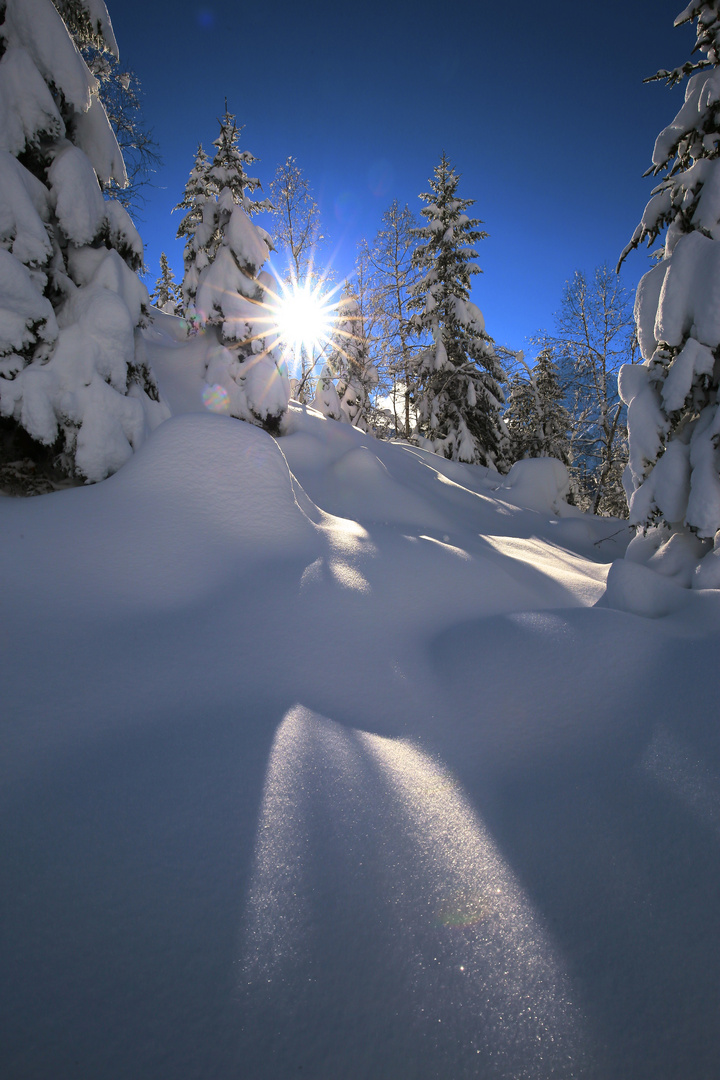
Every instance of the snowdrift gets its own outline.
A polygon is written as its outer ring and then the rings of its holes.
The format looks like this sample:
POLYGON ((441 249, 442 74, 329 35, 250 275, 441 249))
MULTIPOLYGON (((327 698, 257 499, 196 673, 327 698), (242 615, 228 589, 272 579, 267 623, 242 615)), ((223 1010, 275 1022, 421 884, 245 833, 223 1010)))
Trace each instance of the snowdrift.
POLYGON ((713 684, 720 620, 717 592, 690 591, 645 566, 617 562, 630 538, 624 523, 580 515, 564 503, 562 474, 527 463, 507 479, 483 468, 454 464, 411 446, 386 444, 294 405, 282 439, 202 407, 202 339, 174 347, 158 322, 145 344, 175 416, 160 426, 128 464, 105 483, 28 500, 0 499, 2 550, 2 924, 5 931, 3 1076, 15 1078, 327 1078, 598 1077, 669 1078, 712 1074, 720 1049, 715 1013, 720 769, 713 684))

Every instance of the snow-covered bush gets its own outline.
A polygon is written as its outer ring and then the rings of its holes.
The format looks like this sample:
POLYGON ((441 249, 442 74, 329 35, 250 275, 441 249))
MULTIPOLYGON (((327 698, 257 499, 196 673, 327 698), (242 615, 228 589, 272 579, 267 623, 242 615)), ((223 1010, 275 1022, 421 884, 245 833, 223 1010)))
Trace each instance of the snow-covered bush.
POLYGON ((316 385, 315 395, 311 403, 311 407, 322 413, 326 417, 339 421, 344 418, 340 400, 333 379, 333 372, 329 366, 325 364, 316 385))
POLYGON ((465 212, 475 200, 457 198, 458 177, 444 154, 430 181, 430 192, 420 195, 427 205, 420 211, 428 223, 416 231, 421 240, 413 255, 413 264, 423 275, 414 287, 411 306, 415 311, 412 321, 417 332, 429 334, 433 344, 418 357, 415 402, 419 417, 418 436, 421 445, 453 460, 497 466, 503 462, 506 437, 499 411, 504 398, 500 386, 504 374, 486 330, 482 313, 469 299, 471 277, 481 271, 472 260, 478 255, 472 246, 487 235, 475 228, 481 221, 469 218, 465 212))
MULTIPOLYGON (((675 21, 677 26, 696 19, 696 57, 674 71, 659 71, 657 76, 672 85, 687 77, 684 102, 674 120, 657 136, 651 173, 666 175, 653 194, 624 256, 646 239, 649 245, 665 230, 665 242, 656 265, 640 280, 634 309, 643 364, 623 367, 620 380, 621 395, 628 406, 630 457, 627 479, 631 523, 659 529, 658 541, 689 531, 705 542, 700 554, 720 543, 720 412, 717 405, 720 382, 720 57, 720 0, 690 3, 675 21)), ((696 577, 697 584, 720 586, 720 574, 703 569, 696 577)))
POLYGON ((187 236, 183 288, 188 317, 217 335, 219 349, 211 351, 207 374, 207 384, 225 389, 230 414, 260 425, 275 434, 287 409, 289 390, 287 376, 271 345, 275 330, 271 302, 277 288, 271 275, 261 270, 273 246, 268 233, 250 220, 251 213, 270 207, 266 200, 253 200, 252 195, 260 185, 259 180, 248 176, 244 168, 256 160, 252 154, 238 149, 239 132, 233 115, 226 112, 221 121, 213 163, 206 168, 199 154, 182 204, 189 209, 178 233, 187 236))
MULTIPOLYGON (((7 0, 0 11, 0 410, 5 460, 21 450, 39 459, 56 459, 66 472, 96 482, 118 469, 142 442, 148 431, 168 415, 136 341, 149 296, 136 271, 142 266, 143 244, 121 203, 103 198, 102 185, 125 182, 123 159, 98 93, 99 88, 51 0, 7 0)), ((117 48, 103 0, 77 0, 73 7, 84 9, 99 43, 116 56, 117 48)))

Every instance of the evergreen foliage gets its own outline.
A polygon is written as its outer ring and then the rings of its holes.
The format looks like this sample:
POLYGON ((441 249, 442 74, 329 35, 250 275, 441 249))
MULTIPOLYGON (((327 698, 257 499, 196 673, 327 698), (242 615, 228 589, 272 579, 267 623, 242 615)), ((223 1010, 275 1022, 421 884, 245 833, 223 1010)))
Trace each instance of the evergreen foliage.
POLYGON ((427 223, 416 231, 420 241, 413 255, 413 264, 423 275, 412 290, 413 328, 420 334, 427 333, 433 344, 419 356, 413 394, 418 415, 417 437, 420 444, 450 459, 500 467, 504 465, 507 438, 500 415, 503 396, 500 384, 505 375, 496 357, 480 311, 469 299, 471 277, 481 271, 472 260, 476 258, 475 244, 487 235, 475 227, 482 223, 464 213, 475 200, 457 198, 458 177, 444 153, 430 181, 430 191, 420 196, 426 204, 421 211, 427 223))
POLYGON ((175 281, 173 272, 169 265, 166 254, 162 251, 160 259, 160 275, 156 282, 155 289, 151 296, 151 300, 156 308, 168 314, 178 315, 182 314, 182 301, 180 289, 175 281))
POLYGON ((210 237, 203 227, 204 207, 209 203, 214 204, 217 197, 217 190, 209 178, 210 161, 201 144, 198 144, 195 161, 184 190, 183 200, 173 209, 186 211, 178 227, 177 239, 185 238, 184 261, 184 273, 181 289, 184 313, 188 319, 192 318, 199 274, 209 264, 208 249, 210 237))
POLYGON ((527 369, 525 377, 518 373, 514 374, 509 385, 508 405, 504 416, 510 439, 510 455, 512 462, 524 458, 552 457, 562 461, 566 466, 570 464, 569 430, 571 425, 571 415, 563 403, 564 391, 559 382, 558 371, 550 349, 543 349, 537 358, 534 368, 527 369))
POLYGON ((631 522, 645 528, 654 524, 673 532, 694 533, 709 545, 713 537, 720 537, 720 310, 716 301, 720 288, 720 213, 717 199, 720 183, 720 0, 690 3, 676 20, 676 26, 696 21, 696 43, 693 59, 673 71, 661 70, 654 77, 672 85, 686 78, 685 99, 675 119, 657 136, 650 173, 663 177, 644 211, 643 217, 621 259, 645 240, 651 246, 664 231, 664 245, 658 252, 659 260, 639 283, 636 302, 637 332, 644 363, 622 369, 621 390, 628 407, 630 454, 628 485, 631 522))
MULTIPOLYGON (((62 17, 50 0, 7 0, 0 10, 2 49, 0 68, 0 190, 4 210, 0 240, 0 411, 5 459, 20 451, 49 469, 53 463, 72 476, 95 482, 117 470, 140 444, 149 430, 168 415, 144 358, 137 330, 147 309, 147 291, 136 275, 143 261, 143 245, 124 207, 103 197, 103 188, 127 183, 123 158, 100 97, 100 84, 82 58, 62 17)), ((82 20, 98 51, 118 52, 103 0, 73 0, 72 18, 82 20)))
POLYGON ((267 232, 250 221, 250 214, 269 207, 269 202, 252 199, 261 182, 247 174, 246 167, 257 159, 237 146, 240 130, 226 107, 215 144, 217 154, 208 168, 200 147, 181 207, 188 210, 179 228, 187 236, 183 288, 189 319, 212 330, 220 348, 209 355, 206 377, 209 385, 223 388, 229 414, 258 424, 277 434, 290 397, 286 374, 272 351, 273 321, 269 299, 275 292, 275 282, 262 268, 273 245, 267 232))
POLYGON ((336 376, 336 391, 339 399, 342 419, 363 431, 368 430, 370 411, 370 396, 378 381, 377 371, 370 356, 367 336, 358 295, 351 283, 347 282, 339 304, 331 351, 326 368, 336 376))

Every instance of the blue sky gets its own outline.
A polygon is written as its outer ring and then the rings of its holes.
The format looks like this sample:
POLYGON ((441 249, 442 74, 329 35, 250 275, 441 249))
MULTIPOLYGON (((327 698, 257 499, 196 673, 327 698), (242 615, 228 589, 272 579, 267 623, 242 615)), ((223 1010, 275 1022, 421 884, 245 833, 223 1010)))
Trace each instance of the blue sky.
MULTIPOLYGON (((210 152, 226 97, 244 130, 240 145, 260 158, 254 169, 266 188, 278 164, 293 154, 314 188, 329 241, 322 253, 340 279, 352 270, 358 240, 373 237, 393 197, 419 213, 422 192, 443 148, 461 176, 459 195, 476 200, 474 209, 490 236, 480 244, 473 299, 484 311, 488 332, 501 344, 528 349, 527 336, 552 324, 566 280, 577 270, 615 262, 639 219, 653 184, 644 177, 657 132, 674 117, 683 91, 641 81, 658 69, 684 62, 695 40, 691 28, 672 28, 681 0, 603 0, 603 4, 518 0, 510 7, 482 0, 461 0, 443 10, 438 4, 369 1, 354 8, 336 3, 243 5, 227 0, 198 4, 183 0, 107 0, 123 60, 143 82, 145 118, 159 144, 163 160, 138 223, 145 243, 150 286, 158 275, 160 250, 165 250, 178 278, 182 272, 182 244, 175 237, 179 216, 170 214, 182 195, 198 141, 210 152)), ((629 258, 623 278, 633 287, 649 264, 641 252, 629 258)))

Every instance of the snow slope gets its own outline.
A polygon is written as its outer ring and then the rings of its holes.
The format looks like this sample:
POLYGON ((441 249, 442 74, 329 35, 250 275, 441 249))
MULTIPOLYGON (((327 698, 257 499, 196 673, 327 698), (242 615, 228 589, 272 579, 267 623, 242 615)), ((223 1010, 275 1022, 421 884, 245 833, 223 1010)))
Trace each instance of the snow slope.
POLYGON ((630 537, 622 523, 583 516, 565 506, 543 462, 508 477, 383 442, 294 406, 283 439, 202 408, 203 338, 173 346, 168 318, 146 334, 146 349, 176 416, 164 423, 121 471, 100 485, 25 500, 1 499, 1 783, 2 1075, 13 1080, 157 1078, 407 1080, 501 1077, 687 1078, 718 1076, 720 762, 715 684, 720 594, 686 590, 644 566, 618 561, 630 537))

